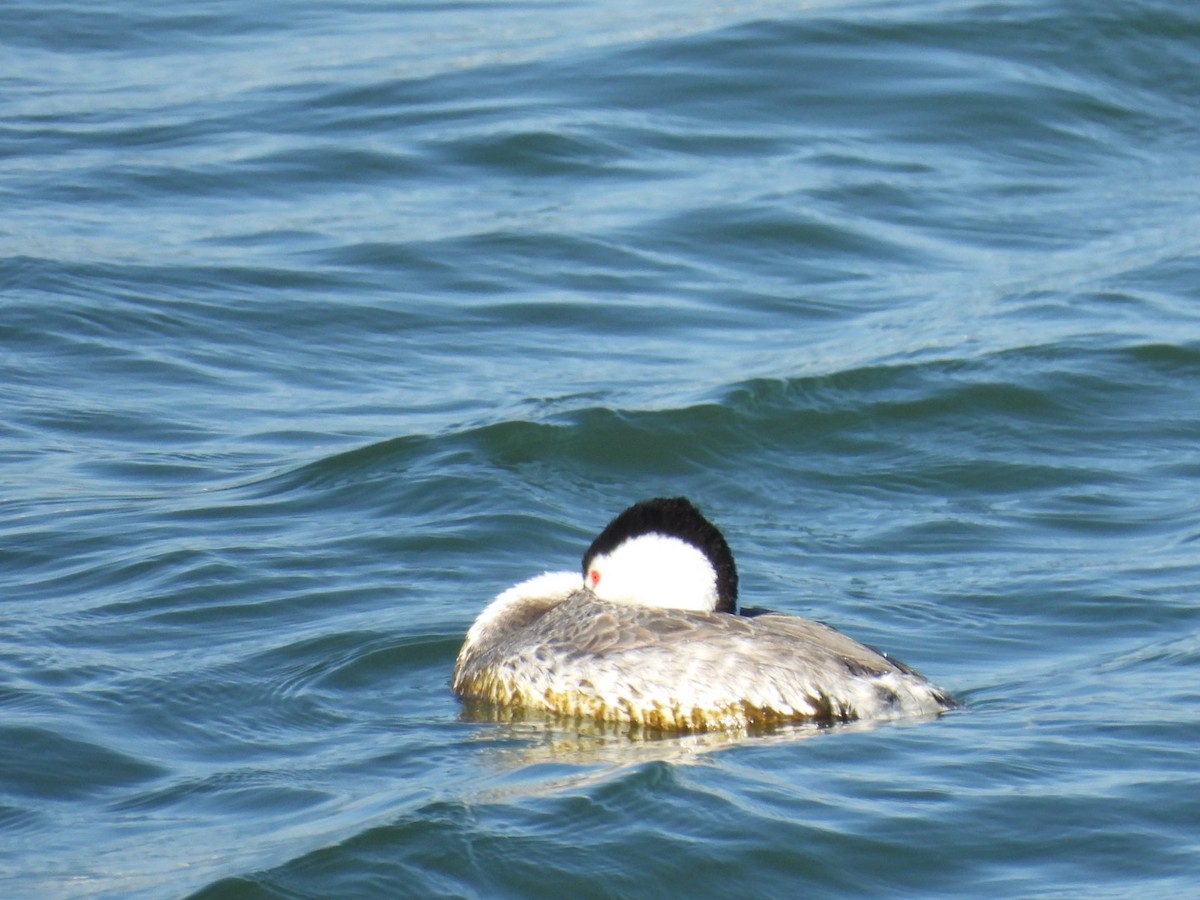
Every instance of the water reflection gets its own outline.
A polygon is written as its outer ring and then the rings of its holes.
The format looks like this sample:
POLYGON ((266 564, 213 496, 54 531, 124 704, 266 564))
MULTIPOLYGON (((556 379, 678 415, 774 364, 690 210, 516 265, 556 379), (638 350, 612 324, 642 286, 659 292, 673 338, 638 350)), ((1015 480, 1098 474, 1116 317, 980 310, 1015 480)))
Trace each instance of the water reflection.
POLYGON ((654 761, 693 764, 712 751, 751 742, 787 743, 838 732, 871 730, 880 726, 880 722, 862 722, 827 724, 790 724, 682 734, 678 732, 647 728, 637 724, 562 717, 536 710, 506 707, 482 701, 464 701, 460 717, 462 721, 491 725, 472 735, 472 740, 486 746, 492 764, 501 769, 548 763, 586 764, 600 763, 626 765, 654 761))

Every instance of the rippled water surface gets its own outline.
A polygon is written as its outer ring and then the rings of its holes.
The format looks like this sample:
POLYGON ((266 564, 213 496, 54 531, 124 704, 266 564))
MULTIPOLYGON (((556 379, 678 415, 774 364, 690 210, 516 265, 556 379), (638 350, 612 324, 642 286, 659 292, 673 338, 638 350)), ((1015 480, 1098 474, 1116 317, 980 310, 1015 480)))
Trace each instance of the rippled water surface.
POLYGON ((5 897, 491 897, 1194 896, 1200 881, 1200 84, 1200 10, 1182 2, 541 3, 16 2, 0 10, 0 890, 5 897), (498 590, 545 569, 573 568, 590 539, 624 505, 657 494, 688 494, 723 528, 740 562, 743 600, 826 621, 911 663, 965 701, 939 721, 741 736, 634 739, 618 730, 466 715, 447 687, 464 630, 498 590))

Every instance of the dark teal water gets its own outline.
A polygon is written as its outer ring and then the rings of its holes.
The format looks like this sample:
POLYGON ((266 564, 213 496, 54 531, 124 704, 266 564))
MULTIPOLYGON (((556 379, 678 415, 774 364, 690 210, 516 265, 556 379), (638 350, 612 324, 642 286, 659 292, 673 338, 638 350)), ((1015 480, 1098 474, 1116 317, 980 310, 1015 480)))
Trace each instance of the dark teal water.
POLYGON ((1200 7, 1185 2, 535 3, 15 3, 0 9, 0 886, 3 897, 1097 897, 1195 897, 1200 863, 1200 7), (627 503, 659 493, 688 494, 723 527, 739 559, 745 601, 823 619, 906 660, 965 700, 964 708, 936 722, 743 738, 643 741, 556 724, 479 722, 463 715, 446 682, 465 629, 495 592, 543 569, 572 568, 593 534, 627 503))

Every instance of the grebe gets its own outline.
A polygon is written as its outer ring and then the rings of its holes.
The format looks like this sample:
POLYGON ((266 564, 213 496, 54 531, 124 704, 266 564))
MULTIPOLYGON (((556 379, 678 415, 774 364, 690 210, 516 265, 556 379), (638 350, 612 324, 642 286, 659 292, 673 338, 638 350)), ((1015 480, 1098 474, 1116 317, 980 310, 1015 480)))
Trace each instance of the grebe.
POLYGON ((629 722, 646 728, 690 732, 807 722, 824 723, 937 714, 954 706, 953 698, 918 673, 824 624, 793 616, 755 610, 737 611, 737 566, 722 534, 686 498, 656 498, 633 505, 610 522, 584 554, 582 572, 548 572, 507 589, 486 607, 469 630, 453 671, 452 688, 460 697, 600 721, 629 722))

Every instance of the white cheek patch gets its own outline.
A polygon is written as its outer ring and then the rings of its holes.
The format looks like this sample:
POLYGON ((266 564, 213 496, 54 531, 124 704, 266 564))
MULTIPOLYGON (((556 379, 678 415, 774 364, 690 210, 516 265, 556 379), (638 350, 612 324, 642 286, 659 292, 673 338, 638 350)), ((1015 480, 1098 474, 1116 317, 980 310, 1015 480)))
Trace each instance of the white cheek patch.
POLYGON ((713 611, 717 604, 716 572, 704 553, 692 545, 677 538, 656 534, 647 534, 633 538, 620 545, 610 553, 597 556, 591 562, 588 581, 597 597, 610 602, 672 608, 713 611), (600 576, 594 581, 593 572, 600 576))

